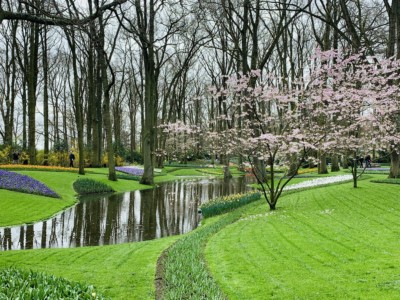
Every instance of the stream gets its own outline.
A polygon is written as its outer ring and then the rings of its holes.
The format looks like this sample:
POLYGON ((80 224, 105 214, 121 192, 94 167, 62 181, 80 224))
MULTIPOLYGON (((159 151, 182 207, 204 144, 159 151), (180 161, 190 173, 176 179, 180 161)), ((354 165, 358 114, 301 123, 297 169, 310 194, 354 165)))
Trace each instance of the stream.
POLYGON ((0 228, 0 251, 45 248, 73 248, 77 247, 107 245, 149 240, 175 235, 183 234, 196 228, 201 220, 201 216, 198 212, 200 205, 216 197, 244 192, 251 189, 247 186, 254 181, 251 177, 240 177, 227 180, 217 178, 183 179, 177 181, 160 184, 153 189, 121 193, 94 195, 79 198, 79 203, 47 220, 27 225, 0 228))

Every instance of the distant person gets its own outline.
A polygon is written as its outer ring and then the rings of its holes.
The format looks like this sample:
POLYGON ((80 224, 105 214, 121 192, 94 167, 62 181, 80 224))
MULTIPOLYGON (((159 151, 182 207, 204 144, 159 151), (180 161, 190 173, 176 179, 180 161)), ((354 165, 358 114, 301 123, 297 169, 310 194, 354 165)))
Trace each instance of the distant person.
POLYGON ((75 158, 75 157, 73 153, 71 151, 69 157, 70 163, 70 167, 74 167, 74 164, 73 166, 75 158))
POLYGON ((364 158, 363 157, 359 157, 358 162, 359 160, 360 168, 364 168, 363 167, 364 158))
POLYGON ((19 162, 19 153, 15 152, 13 154, 13 162, 14 164, 18 164, 19 162))
POLYGON ((371 156, 368 154, 365 158, 366 168, 371 168, 371 156))

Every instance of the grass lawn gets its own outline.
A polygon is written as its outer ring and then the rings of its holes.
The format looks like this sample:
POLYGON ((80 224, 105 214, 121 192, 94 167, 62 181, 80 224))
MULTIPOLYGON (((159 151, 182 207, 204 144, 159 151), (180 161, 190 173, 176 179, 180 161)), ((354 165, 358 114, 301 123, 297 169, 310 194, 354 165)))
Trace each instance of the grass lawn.
MULTIPOLYGON (((241 220, 226 227, 211 238, 208 242, 205 253, 211 272, 229 299, 398 299, 400 291, 400 250, 399 246, 400 228, 400 187, 396 185, 378 184, 365 180, 359 182, 359 188, 355 189, 349 183, 313 189, 287 195, 281 199, 275 212, 269 212, 264 201, 249 210, 241 220)), ((384 177, 375 174, 374 179, 384 177)))
POLYGON ((43 272, 65 278, 71 281, 79 282, 94 285, 101 294, 114 299, 155 299, 155 293, 154 280, 157 260, 162 251, 180 237, 175 236, 151 241, 96 247, 88 247, 68 249, 53 249, 10 251, 0 252, 0 268, 4 268, 12 266, 26 270, 33 270, 43 272))
MULTIPOLYGON (((225 220, 239 220, 214 232, 198 245, 203 250, 207 265, 217 284, 228 299, 397 299, 400 292, 400 255, 399 240, 400 234, 399 185, 372 183, 370 179, 383 179, 383 175, 369 175, 369 179, 360 181, 357 189, 352 188, 352 183, 348 183, 305 190, 285 195, 278 203, 278 209, 271 213, 263 199, 229 214, 210 219, 197 230, 188 235, 171 237, 150 241, 98 247, 11 251, 0 252, 0 269, 12 266, 27 270, 42 271, 74 281, 95 285, 99 292, 114 299, 155 299, 154 279, 157 259, 163 251, 179 239, 185 252, 191 253, 193 249, 184 243, 185 237, 215 230, 210 227, 225 220)), ((0 226, 15 224, 44 218, 75 202, 72 184, 80 175, 66 172, 18 171, 45 183, 63 197, 57 199, 0 190, 0 226), (13 223, 18 217, 21 221, 13 223)), ((145 188, 136 181, 129 180, 107 181, 107 169, 88 170, 86 177, 110 184, 117 192, 145 188)), ((156 182, 176 179, 172 172, 166 175, 156 177, 156 182)), ((191 279, 193 274, 180 275, 191 279)), ((307 180, 301 177, 293 183, 307 180)), ((182 272, 191 272, 183 267, 182 272)))

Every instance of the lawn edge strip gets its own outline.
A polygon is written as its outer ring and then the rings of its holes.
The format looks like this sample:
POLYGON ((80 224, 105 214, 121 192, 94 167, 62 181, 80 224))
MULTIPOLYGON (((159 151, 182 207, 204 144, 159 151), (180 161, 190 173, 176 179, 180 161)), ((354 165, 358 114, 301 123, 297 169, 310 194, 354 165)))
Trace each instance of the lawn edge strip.
POLYGON ((157 262, 155 283, 156 291, 156 299, 227 299, 215 281, 207 266, 204 254, 204 249, 209 238, 227 226, 239 220, 245 208, 248 208, 250 204, 255 204, 263 200, 259 200, 252 203, 225 214, 218 217, 207 219, 207 223, 188 234, 177 241, 168 248, 163 251, 157 262))

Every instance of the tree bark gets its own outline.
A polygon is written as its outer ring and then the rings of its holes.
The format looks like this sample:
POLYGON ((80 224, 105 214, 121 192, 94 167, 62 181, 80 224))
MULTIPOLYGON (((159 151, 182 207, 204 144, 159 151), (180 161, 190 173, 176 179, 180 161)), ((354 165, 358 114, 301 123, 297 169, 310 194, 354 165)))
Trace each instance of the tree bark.
POLYGON ((49 87, 48 80, 48 66, 47 33, 47 29, 45 26, 42 32, 42 44, 43 54, 42 60, 43 64, 42 69, 43 67, 43 115, 44 121, 43 119, 44 125, 44 159, 43 164, 48 165, 49 143, 49 96, 48 91, 49 87))
POLYGON ((336 154, 332 156, 331 168, 331 172, 336 172, 340 171, 339 163, 339 159, 338 154, 337 156, 336 154))
POLYGON ((99 59, 99 63, 101 68, 101 74, 103 90, 103 104, 102 108, 103 110, 104 124, 106 135, 106 139, 108 158, 108 179, 112 181, 116 181, 117 179, 115 168, 115 157, 112 139, 112 131, 110 105, 110 91, 114 83, 114 78, 113 73, 111 82, 109 82, 108 77, 107 69, 109 66, 108 58, 104 49, 105 44, 104 27, 103 18, 101 14, 98 19, 99 23, 99 51, 98 55, 99 59))
POLYGON ((28 72, 27 76, 28 90, 28 141, 29 163, 32 164, 36 164, 36 100, 37 102, 36 95, 37 82, 38 76, 37 77, 38 61, 39 35, 40 30, 38 24, 31 24, 31 32, 29 46, 30 46, 29 59, 28 72))
POLYGON ((328 172, 326 158, 327 160, 326 155, 325 153, 321 153, 321 151, 320 150, 319 156, 318 173, 319 174, 327 174, 328 172))
POLYGON ((390 154, 391 162, 390 169, 389 178, 398 178, 399 176, 399 172, 400 156, 397 152, 396 150, 392 150, 390 154))
POLYGON ((76 46, 75 33, 74 31, 68 32, 66 29, 66 34, 71 51, 72 55, 72 61, 74 81, 73 99, 75 116, 77 128, 78 143, 79 161, 78 165, 79 169, 79 174, 83 175, 85 174, 84 169, 84 154, 83 121, 83 108, 79 90, 80 81, 78 73, 78 69, 77 65, 78 63, 78 59, 76 51, 76 46))

